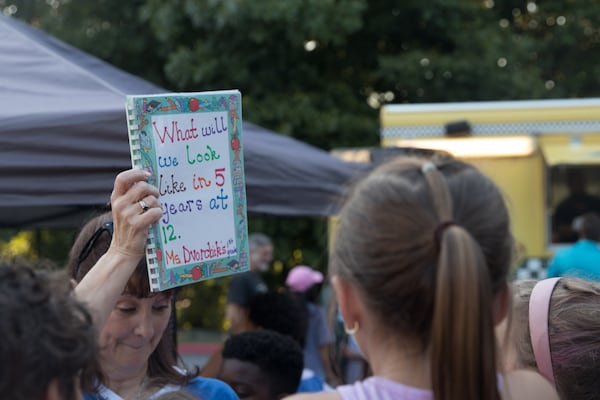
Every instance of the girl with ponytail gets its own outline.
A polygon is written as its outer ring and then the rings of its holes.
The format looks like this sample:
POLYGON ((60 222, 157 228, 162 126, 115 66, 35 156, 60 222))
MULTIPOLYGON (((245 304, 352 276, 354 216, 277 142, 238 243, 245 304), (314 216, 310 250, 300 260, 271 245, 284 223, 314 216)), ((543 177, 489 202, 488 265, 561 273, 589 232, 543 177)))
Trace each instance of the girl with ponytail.
POLYGON ((349 400, 388 399, 424 400, 459 400, 556 399, 556 394, 544 378, 534 372, 516 371, 504 376, 499 372, 494 328, 506 315, 509 299, 507 279, 513 256, 513 242, 507 209, 498 188, 486 177, 469 164, 450 158, 430 159, 403 157, 380 166, 353 187, 340 212, 338 229, 330 261, 330 272, 340 310, 349 333, 353 334, 372 369, 373 376, 355 384, 338 387, 335 392, 299 395, 293 399, 349 400))

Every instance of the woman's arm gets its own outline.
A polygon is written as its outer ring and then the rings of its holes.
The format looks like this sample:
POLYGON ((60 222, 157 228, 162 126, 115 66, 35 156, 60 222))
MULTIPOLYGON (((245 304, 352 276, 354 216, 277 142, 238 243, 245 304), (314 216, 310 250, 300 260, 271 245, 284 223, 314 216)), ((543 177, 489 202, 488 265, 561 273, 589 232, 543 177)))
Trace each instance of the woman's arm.
POLYGON ((111 195, 111 206, 113 218, 114 231, 110 247, 75 288, 75 295, 88 306, 97 327, 103 326, 136 267, 145 254, 145 246, 149 227, 158 221, 163 214, 158 199, 158 190, 146 182, 149 176, 148 172, 138 169, 132 169, 121 173, 116 177, 113 191, 111 195), (140 204, 140 200, 144 200, 149 209, 144 212, 140 204))

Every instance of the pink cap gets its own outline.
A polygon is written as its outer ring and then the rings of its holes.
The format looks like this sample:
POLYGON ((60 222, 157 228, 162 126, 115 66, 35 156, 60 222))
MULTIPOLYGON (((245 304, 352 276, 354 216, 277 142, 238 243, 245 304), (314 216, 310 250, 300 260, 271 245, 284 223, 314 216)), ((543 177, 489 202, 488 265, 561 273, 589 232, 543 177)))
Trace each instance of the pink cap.
POLYGON ((299 265, 292 268, 288 274, 285 282, 288 287, 293 291, 299 292, 303 292, 307 290, 312 286, 319 283, 323 282, 324 277, 322 273, 304 265, 299 265))

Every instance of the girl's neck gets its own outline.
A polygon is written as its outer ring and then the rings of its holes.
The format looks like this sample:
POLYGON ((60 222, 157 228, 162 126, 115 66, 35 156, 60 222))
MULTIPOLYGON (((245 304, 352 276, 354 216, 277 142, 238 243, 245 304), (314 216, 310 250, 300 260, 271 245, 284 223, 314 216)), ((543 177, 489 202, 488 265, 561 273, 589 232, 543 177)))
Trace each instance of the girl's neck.
POLYGON ((401 341, 397 339, 392 339, 394 335, 372 334, 365 331, 366 342, 363 344, 365 352, 368 356, 369 361, 374 376, 383 377, 412 387, 424 389, 431 389, 430 363, 427 351, 423 351, 420 344, 413 340, 401 341))

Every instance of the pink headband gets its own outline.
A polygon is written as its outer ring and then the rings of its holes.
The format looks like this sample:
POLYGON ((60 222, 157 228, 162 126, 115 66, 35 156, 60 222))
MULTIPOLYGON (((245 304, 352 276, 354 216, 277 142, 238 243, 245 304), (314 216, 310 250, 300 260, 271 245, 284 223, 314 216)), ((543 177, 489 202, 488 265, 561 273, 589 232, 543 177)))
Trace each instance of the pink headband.
POLYGON ((552 293, 560 278, 550 278, 538 282, 533 289, 530 296, 529 307, 529 320, 530 336, 534 355, 538 368, 539 372, 555 386, 548 330, 548 317, 552 293))

